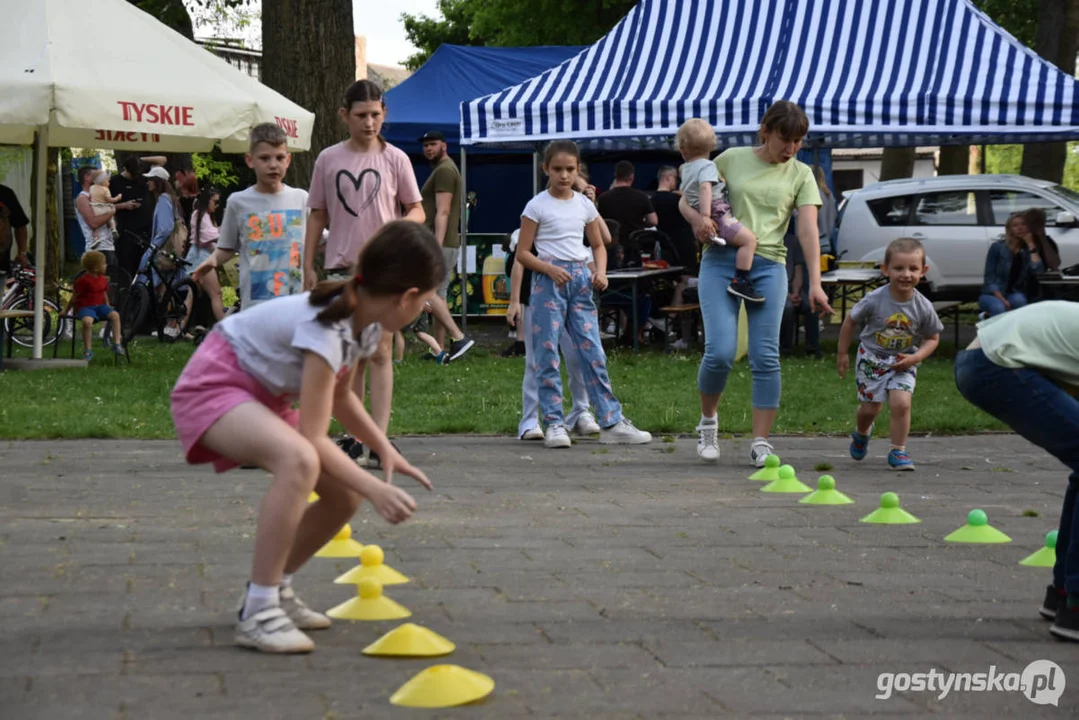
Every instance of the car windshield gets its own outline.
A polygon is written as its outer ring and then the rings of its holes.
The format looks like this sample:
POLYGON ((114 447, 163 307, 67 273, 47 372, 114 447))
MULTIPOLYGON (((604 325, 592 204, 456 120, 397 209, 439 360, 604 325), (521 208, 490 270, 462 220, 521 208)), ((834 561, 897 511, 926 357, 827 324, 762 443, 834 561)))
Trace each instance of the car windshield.
POLYGON ((1074 205, 1079 205, 1079 193, 1065 186, 1057 184, 1051 187, 1050 190, 1055 193, 1067 199, 1074 205))

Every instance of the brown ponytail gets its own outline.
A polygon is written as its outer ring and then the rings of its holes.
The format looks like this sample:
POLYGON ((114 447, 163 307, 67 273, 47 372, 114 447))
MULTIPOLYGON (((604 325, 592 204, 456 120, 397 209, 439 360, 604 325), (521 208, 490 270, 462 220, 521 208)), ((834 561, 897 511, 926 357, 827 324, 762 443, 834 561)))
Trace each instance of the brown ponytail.
MULTIPOLYGON (((379 102, 384 116, 387 112, 383 92, 379 85, 370 80, 364 79, 353 82, 346 90, 342 100, 342 107, 346 113, 350 113, 353 104, 359 102, 379 102)), ((388 145, 381 133, 376 137, 383 149, 388 145)))
POLYGON ((400 295, 413 288, 425 293, 439 286, 446 274, 447 270, 442 250, 431 231, 421 224, 403 220, 396 220, 384 225, 364 246, 352 279, 320 282, 310 293, 309 301, 312 305, 325 308, 318 315, 318 321, 329 323, 348 318, 354 314, 359 304, 358 289, 361 285, 367 293, 377 296, 400 295))

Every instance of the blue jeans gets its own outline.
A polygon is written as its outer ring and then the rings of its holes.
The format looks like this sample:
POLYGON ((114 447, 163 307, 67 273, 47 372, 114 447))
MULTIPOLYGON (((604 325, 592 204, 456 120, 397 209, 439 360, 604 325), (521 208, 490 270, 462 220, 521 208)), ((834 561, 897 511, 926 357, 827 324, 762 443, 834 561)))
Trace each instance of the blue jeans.
MULTIPOLYGON (((698 375, 698 388, 702 394, 715 395, 723 392, 737 349, 737 334, 740 300, 728 293, 727 288, 734 276, 736 247, 709 247, 701 259, 698 293, 706 336, 705 348, 698 375)), ((748 354, 753 381, 752 388, 753 408, 774 409, 779 407, 781 388, 779 353, 780 326, 787 295, 787 274, 785 265, 755 255, 749 276, 757 292, 766 299, 762 304, 747 307, 749 346, 748 354)))
MULTIPOLYGON (((525 372, 522 384, 522 415, 518 429, 518 438, 531 429, 539 426, 537 410, 539 406, 539 383, 533 368, 535 363, 532 336, 533 318, 531 307, 526 305, 523 309, 521 322, 526 330, 524 334, 525 351, 525 372)), ((566 366, 572 398, 572 411, 565 421, 568 427, 573 428, 583 414, 589 411, 588 394, 579 361, 568 332, 564 330, 561 336, 559 344, 566 366)))
POLYGON ((585 387, 600 426, 610 428, 622 421, 622 409, 613 392, 606 367, 606 357, 601 343, 598 320, 591 283, 591 274, 585 263, 552 261, 554 265, 565 269, 572 278, 559 288, 546 274, 534 273, 531 298, 529 304, 532 315, 531 331, 534 360, 533 371, 538 382, 540 407, 546 426, 565 425, 559 353, 558 349, 564 330, 568 333, 585 381, 585 387))
MULTIPOLYGON (((979 298, 979 308, 991 317, 1005 313, 1007 309, 1004 303, 994 295, 990 294, 982 294, 979 298)), ((1005 295, 1013 310, 1025 306, 1027 303, 1027 297, 1021 292, 1013 292, 1005 295)))
POLYGON ((1079 492, 1079 401, 1036 370, 1003 368, 992 363, 979 348, 958 353, 955 363, 955 377, 957 388, 968 401, 1005 423, 1023 437, 1047 451, 1072 470, 1062 508, 1056 548, 1056 562, 1053 572, 1053 584, 1071 593, 1079 593, 1079 514, 1074 510, 1079 492))

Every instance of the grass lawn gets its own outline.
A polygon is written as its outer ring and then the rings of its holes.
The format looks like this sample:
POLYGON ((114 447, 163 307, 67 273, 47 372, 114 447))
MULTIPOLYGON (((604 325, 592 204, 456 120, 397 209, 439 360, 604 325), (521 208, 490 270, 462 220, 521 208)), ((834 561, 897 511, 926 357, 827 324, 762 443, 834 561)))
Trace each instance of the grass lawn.
MULTIPOLYGON (((0 439, 104 437, 145 438, 174 438, 169 411, 169 391, 192 350, 190 344, 163 345, 145 337, 132 344, 133 365, 116 367, 103 348, 89 368, 0 372, 0 439)), ((523 359, 500 359, 486 348, 477 348, 460 362, 442 368, 411 355, 397 369, 391 434, 429 434, 450 433, 515 434, 519 413, 523 359)), ((691 433, 700 416, 695 387, 699 353, 664 356, 658 353, 633 354, 618 350, 611 354, 610 371, 616 392, 624 404, 626 414, 640 427, 655 433, 691 433)), ((844 434, 850 432, 857 402, 852 378, 841 381, 835 371, 833 354, 821 361, 796 358, 783 360, 783 401, 774 432, 778 434, 844 434)), ((954 388, 951 351, 931 358, 920 370, 914 402, 913 431, 952 434, 1005 429, 993 419, 966 403, 954 388)), ((733 371, 719 414, 723 432, 744 434, 750 431, 750 370, 744 360, 733 371)), ((878 436, 887 436, 887 410, 877 424, 878 436)))

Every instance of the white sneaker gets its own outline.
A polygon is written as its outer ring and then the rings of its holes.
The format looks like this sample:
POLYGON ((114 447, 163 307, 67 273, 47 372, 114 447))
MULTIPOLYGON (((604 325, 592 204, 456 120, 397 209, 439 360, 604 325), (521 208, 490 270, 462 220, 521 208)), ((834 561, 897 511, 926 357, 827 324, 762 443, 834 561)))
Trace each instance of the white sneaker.
POLYGON ((525 431, 520 437, 519 439, 523 441, 536 441, 544 439, 544 433, 538 426, 534 426, 525 431))
POLYGON ((649 443, 652 439, 650 433, 637 429, 628 419, 623 418, 619 423, 609 428, 601 429, 600 434, 600 444, 625 444, 632 445, 649 443))
POLYGON ((547 428, 544 440, 545 447, 550 448, 567 448, 571 446, 571 440, 565 426, 561 425, 552 425, 547 428))
POLYGON ((768 455, 774 454, 774 448, 765 438, 756 438, 752 444, 750 450, 750 458, 756 468, 761 468, 765 467, 765 461, 768 455))
POLYGON ((590 436, 600 433, 601 429, 594 417, 589 411, 581 415, 574 427, 574 432, 579 436, 590 436))
POLYGON ((697 456, 701 461, 713 463, 718 461, 720 454, 718 442, 718 422, 701 424, 696 427, 698 433, 697 450, 697 456))
POLYGON ((313 610, 302 601, 291 587, 280 587, 279 592, 280 606, 296 627, 301 630, 316 630, 329 628, 332 624, 332 620, 328 616, 313 610))
POLYGON ((685 351, 689 349, 689 345, 687 341, 683 339, 677 339, 672 345, 672 349, 676 351, 685 351))
POLYGON ((241 620, 237 623, 235 631, 235 641, 238 646, 270 653, 302 653, 311 652, 315 647, 310 638, 297 628, 281 607, 276 606, 261 610, 246 620, 241 620))

